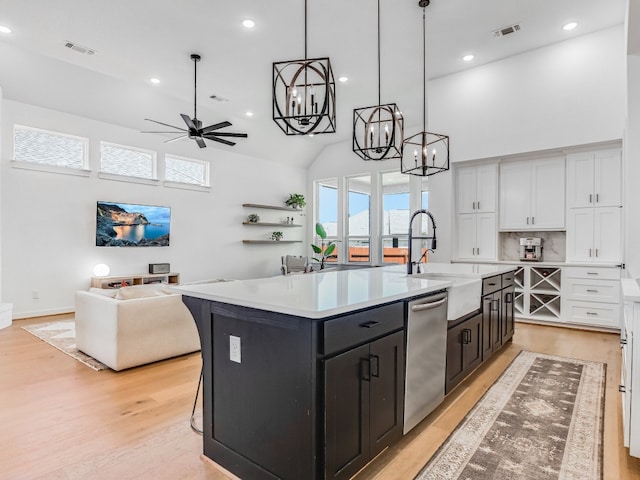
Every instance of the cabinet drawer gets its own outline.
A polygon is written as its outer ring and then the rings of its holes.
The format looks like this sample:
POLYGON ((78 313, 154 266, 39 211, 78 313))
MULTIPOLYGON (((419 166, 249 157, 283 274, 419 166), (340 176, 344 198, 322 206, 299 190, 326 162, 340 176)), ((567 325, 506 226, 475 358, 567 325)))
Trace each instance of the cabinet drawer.
POLYGON ((503 274, 502 274, 501 278, 502 286, 503 289, 508 287, 514 285, 514 281, 515 271, 507 273, 503 274))
POLYGON ((320 352, 324 354, 330 354, 368 341, 403 327, 404 323, 404 302, 396 303, 344 316, 336 319, 325 321, 323 325, 323 340, 320 346, 320 352))
POLYGON ((612 304, 567 300, 566 305, 568 310, 567 315, 567 322, 574 323, 620 329, 620 315, 621 313, 619 304, 612 304))
POLYGON ((620 279, 620 268, 576 267, 563 267, 563 272, 567 278, 597 279, 618 280, 620 279))
POLYGON ((602 302, 611 303, 620 303, 621 299, 621 292, 619 280, 615 280, 597 279, 597 280, 573 278, 568 278, 566 284, 566 293, 562 292, 570 300, 602 302))
POLYGON ((483 279, 482 291, 482 295, 486 295, 497 291, 502 289, 502 280, 500 275, 493 276, 483 279))

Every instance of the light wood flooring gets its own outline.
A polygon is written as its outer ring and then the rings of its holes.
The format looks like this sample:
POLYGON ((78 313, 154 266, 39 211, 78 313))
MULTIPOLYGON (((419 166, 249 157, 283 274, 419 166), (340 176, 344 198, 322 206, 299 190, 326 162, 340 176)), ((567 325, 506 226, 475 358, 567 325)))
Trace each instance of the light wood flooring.
MULTIPOLYGON (((12 326, 0 332, 0 479, 19 480, 149 479, 160 480, 192 479, 227 480, 231 478, 201 457, 202 439, 189 428, 189 420, 200 369, 200 357, 197 353, 117 373, 110 371, 95 372, 21 329, 23 325, 67 318, 71 315, 14 321, 12 326)), ((449 434, 517 354, 522 349, 608 363, 607 378, 604 447, 604 479, 640 479, 640 459, 630 458, 622 445, 620 403, 617 391, 620 375, 620 356, 619 337, 614 334, 588 332, 518 323, 514 341, 475 372, 454 390, 440 407, 398 443, 384 452, 356 476, 354 480, 411 480, 449 434)))

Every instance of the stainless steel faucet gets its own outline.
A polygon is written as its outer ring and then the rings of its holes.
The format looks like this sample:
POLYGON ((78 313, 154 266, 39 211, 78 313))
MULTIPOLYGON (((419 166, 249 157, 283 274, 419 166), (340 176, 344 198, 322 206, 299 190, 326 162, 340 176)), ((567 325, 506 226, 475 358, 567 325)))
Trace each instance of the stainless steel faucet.
POLYGON ((431 240, 431 249, 434 250, 436 249, 436 225, 433 216, 429 211, 425 209, 421 209, 414 212, 410 219, 408 233, 408 254, 407 271, 408 275, 413 274, 413 266, 417 263, 412 261, 412 240, 417 239, 431 240), (421 215, 419 214, 424 214, 428 216, 431 221, 433 232, 433 236, 425 236, 413 237, 412 230, 412 225, 414 220, 416 216, 421 215))

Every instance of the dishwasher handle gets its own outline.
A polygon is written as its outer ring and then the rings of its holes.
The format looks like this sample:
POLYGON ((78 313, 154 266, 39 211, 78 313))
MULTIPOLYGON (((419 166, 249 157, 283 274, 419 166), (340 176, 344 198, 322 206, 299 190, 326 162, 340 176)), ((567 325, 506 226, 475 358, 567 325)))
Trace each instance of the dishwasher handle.
POLYGON ((436 308, 440 306, 446 302, 447 298, 446 297, 442 299, 434 302, 415 305, 411 306, 411 311, 414 312, 419 312, 436 308))

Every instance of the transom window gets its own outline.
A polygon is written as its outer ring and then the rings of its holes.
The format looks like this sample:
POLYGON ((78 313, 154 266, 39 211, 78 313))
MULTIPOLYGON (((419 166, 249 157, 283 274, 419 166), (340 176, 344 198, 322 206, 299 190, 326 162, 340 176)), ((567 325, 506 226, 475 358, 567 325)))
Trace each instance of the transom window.
POLYGON ((26 126, 14 125, 14 161, 57 167, 76 169, 86 169, 88 165, 88 139, 81 137, 26 126))
POLYGON ((173 182, 184 183, 202 186, 209 186, 209 163, 205 161, 180 157, 172 155, 165 155, 165 180, 173 182))
POLYGON ((146 179, 157 179, 156 166, 156 156, 155 152, 138 148, 114 144, 105 142, 100 143, 101 148, 100 171, 103 173, 141 178, 146 179))

